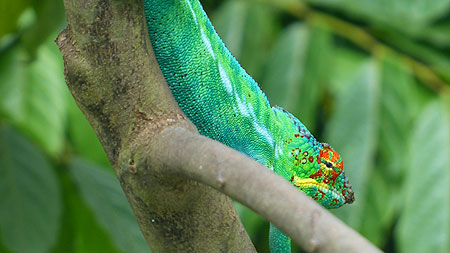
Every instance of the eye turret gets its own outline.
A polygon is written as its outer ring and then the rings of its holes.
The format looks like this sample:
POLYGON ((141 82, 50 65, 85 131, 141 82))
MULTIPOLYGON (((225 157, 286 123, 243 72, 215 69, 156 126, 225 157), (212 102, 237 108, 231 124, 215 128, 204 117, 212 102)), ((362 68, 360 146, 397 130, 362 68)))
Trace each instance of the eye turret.
POLYGON ((324 178, 324 181, 332 183, 332 187, 336 185, 334 184, 336 180, 343 171, 343 162, 339 154, 332 149, 328 144, 323 144, 323 148, 320 152, 320 169, 322 173, 326 178, 324 178))

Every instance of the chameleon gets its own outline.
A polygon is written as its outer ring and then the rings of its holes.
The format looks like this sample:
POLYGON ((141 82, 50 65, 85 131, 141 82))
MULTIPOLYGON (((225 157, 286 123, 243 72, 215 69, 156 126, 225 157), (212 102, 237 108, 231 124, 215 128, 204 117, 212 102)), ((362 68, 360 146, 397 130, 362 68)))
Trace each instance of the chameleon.
MULTIPOLYGON (((326 208, 336 208, 354 201, 354 193, 348 179, 344 174, 342 158, 329 144, 318 142, 299 119, 281 107, 271 107, 265 95, 253 78, 245 71, 225 46, 212 25, 199 0, 144 0, 144 8, 149 36, 157 61, 174 97, 181 109, 203 135, 218 141, 252 158, 284 178, 326 208)), ((277 228, 271 224, 269 235, 270 252, 291 252, 291 239, 277 228)))

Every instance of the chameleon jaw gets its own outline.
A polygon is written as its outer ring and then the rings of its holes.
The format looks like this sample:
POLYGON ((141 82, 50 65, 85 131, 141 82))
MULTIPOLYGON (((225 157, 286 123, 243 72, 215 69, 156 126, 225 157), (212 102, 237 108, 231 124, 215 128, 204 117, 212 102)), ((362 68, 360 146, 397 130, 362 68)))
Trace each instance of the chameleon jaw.
POLYGON ((319 183, 315 180, 310 178, 302 179, 296 176, 293 176, 290 181, 298 188, 317 201, 327 208, 336 208, 341 206, 346 203, 348 203, 345 196, 344 196, 339 192, 335 190, 330 188, 330 186, 324 183, 319 183))

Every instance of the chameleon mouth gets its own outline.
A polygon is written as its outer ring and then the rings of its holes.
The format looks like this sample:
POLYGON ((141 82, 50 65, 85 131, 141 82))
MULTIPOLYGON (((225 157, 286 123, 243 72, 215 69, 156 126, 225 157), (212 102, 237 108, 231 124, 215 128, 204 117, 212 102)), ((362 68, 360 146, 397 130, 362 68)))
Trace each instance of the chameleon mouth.
POLYGON ((304 179, 299 178, 294 176, 291 181, 294 185, 317 201, 323 204, 325 204, 321 202, 331 202, 327 205, 338 207, 344 204, 348 203, 352 203, 354 200, 354 196, 353 192, 350 187, 345 193, 345 197, 343 193, 333 189, 328 185, 324 183, 320 183, 315 180, 310 178, 304 179))

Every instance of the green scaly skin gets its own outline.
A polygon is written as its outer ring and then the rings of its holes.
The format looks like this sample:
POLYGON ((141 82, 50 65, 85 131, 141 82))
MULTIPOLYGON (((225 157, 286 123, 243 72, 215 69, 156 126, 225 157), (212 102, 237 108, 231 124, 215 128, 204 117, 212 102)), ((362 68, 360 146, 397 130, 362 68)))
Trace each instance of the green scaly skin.
MULTIPOLYGON (((220 39, 198 0, 144 0, 145 10, 149 34, 155 54, 164 76, 176 100, 183 111, 203 135, 219 141, 251 157, 283 177, 325 207, 336 208, 346 203, 352 203, 354 199, 352 189, 343 171, 343 163, 341 157, 327 144, 318 142, 300 121, 284 109, 277 107, 272 108, 258 85, 246 72, 228 50, 220 39)), ((290 239, 273 226, 271 226, 270 245, 272 252, 290 252, 290 239)))

